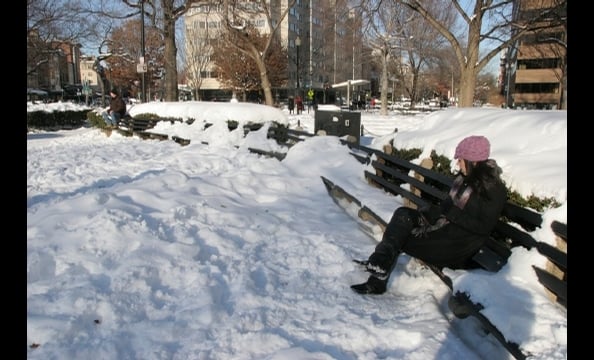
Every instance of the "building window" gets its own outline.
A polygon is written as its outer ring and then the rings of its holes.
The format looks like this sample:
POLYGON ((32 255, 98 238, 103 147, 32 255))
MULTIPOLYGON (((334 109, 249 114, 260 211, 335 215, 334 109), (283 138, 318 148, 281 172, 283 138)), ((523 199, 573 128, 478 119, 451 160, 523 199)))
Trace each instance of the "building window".
POLYGON ((564 41, 564 36, 563 32, 547 32, 549 33, 536 34, 532 34, 524 36, 521 41, 523 45, 540 44, 547 44, 560 42, 564 41))
POLYGON ((518 60, 518 69, 524 70, 525 69, 554 69, 560 67, 560 58, 544 58, 542 59, 526 59, 518 60))
POLYGON ((515 93, 544 93, 555 94, 559 93, 559 83, 525 83, 523 84, 516 84, 515 89, 515 93))

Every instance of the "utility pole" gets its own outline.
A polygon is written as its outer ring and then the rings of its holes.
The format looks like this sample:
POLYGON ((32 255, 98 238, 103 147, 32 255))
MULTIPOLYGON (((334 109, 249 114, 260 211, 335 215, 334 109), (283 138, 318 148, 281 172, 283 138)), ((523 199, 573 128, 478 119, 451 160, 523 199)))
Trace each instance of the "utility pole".
POLYGON ((296 81, 297 89, 297 95, 299 95, 300 87, 300 83, 299 78, 300 78, 299 74, 300 70, 299 62, 300 58, 299 52, 301 44, 301 40, 299 36, 298 35, 295 41, 296 49, 296 67, 297 77, 296 81))

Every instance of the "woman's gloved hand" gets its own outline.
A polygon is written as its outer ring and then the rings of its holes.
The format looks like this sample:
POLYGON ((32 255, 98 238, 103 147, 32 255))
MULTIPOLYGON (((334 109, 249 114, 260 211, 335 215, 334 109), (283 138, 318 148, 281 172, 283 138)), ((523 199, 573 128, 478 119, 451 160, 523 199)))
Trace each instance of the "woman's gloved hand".
POLYGON ((428 224, 419 226, 412 229, 411 232, 414 236, 419 237, 423 237, 427 235, 427 233, 434 231, 448 224, 448 220, 443 216, 440 216, 434 224, 430 225, 428 224))
POLYGON ((434 225, 441 215, 442 214, 441 209, 439 206, 431 204, 419 209, 419 211, 421 214, 429 224, 434 225))

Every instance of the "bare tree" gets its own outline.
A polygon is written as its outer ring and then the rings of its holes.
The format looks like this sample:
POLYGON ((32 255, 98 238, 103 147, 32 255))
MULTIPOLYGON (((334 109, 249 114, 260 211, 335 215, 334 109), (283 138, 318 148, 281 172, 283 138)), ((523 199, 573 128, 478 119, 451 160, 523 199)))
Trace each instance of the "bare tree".
POLYGON ((165 93, 164 97, 166 101, 178 101, 178 92, 177 51, 175 26, 177 21, 187 12, 193 3, 198 2, 197 0, 121 0, 127 7, 135 10, 135 14, 131 15, 126 14, 120 15, 112 12, 107 15, 112 18, 117 17, 122 18, 132 16, 138 16, 143 9, 144 11, 143 17, 147 19, 153 27, 157 28, 161 33, 163 43, 164 63, 163 84, 165 93))
MULTIPOLYGON (((442 8, 453 6, 465 28, 466 34, 466 41, 461 43, 460 38, 454 31, 441 21, 435 9, 428 8, 425 1, 417 0, 395 0, 405 5, 422 16, 450 43, 456 56, 460 73, 459 91, 460 89, 459 107, 472 107, 476 78, 480 70, 484 68, 492 58, 499 54, 528 32, 536 30, 543 27, 542 20, 548 17, 547 10, 537 14, 534 18, 520 24, 512 22, 512 13, 514 0, 476 0, 463 3, 457 0, 443 0, 442 8), (491 49, 482 54, 480 53, 481 47, 491 49), (465 9, 463 4, 468 4, 469 8, 465 9)), ((551 27, 549 23, 544 27, 551 27)))
MULTIPOLYGON (((176 5, 174 0, 160 0, 162 10, 161 29, 163 33, 164 47, 164 65, 165 71, 164 75, 165 101, 178 101, 178 93, 177 56, 176 35, 175 26, 176 22, 189 8, 194 1, 192 0, 185 0, 180 5, 176 5)), ((153 17, 153 24, 156 24, 153 17)))
MULTIPOLYGON (((140 6, 132 6, 125 0, 115 2, 110 0, 85 1, 71 0, 77 3, 81 10, 79 17, 82 21, 87 21, 95 18, 92 30, 87 38, 89 42, 97 44, 98 55, 93 66, 101 79, 100 83, 102 96, 104 100, 106 92, 106 87, 109 81, 107 77, 109 69, 106 61, 114 55, 111 51, 118 49, 117 45, 113 45, 112 34, 113 28, 118 28, 120 22, 132 18, 139 19, 140 15, 140 6)), ((131 30, 135 33, 140 34, 139 30, 131 30)), ((124 55, 120 50, 118 56, 124 55)), ((115 65, 111 64, 112 70, 115 65)), ((140 55, 138 53, 130 55, 140 55)))
MULTIPOLYGON (((228 88, 232 88, 234 93, 239 93, 243 94, 243 101, 246 101, 246 91, 262 90, 260 72, 254 59, 247 56, 244 52, 236 51, 234 43, 244 40, 243 39, 227 39, 221 42, 213 54, 212 60, 216 65, 217 72, 219 76, 219 80, 228 88)), ((286 84, 287 76, 287 52, 278 40, 273 40, 270 44, 271 48, 270 55, 264 59, 267 72, 267 76, 272 86, 280 86, 286 84)), ((269 36, 261 33, 251 25, 248 24, 245 30, 251 42, 261 49, 268 43, 269 36)), ((238 36, 238 34, 232 33, 227 36, 238 36)))
POLYGON ((459 77, 459 69, 457 65, 457 61, 453 52, 450 47, 445 47, 438 50, 432 63, 434 71, 434 84, 436 95, 440 97, 440 101, 449 100, 456 97, 456 89, 459 77))
POLYGON ((265 0, 255 0, 248 2, 237 0, 222 0, 224 7, 223 13, 224 19, 224 29, 227 34, 226 39, 230 40, 235 39, 239 41, 232 43, 235 49, 250 58, 254 60, 260 76, 262 89, 264 93, 265 101, 266 105, 273 105, 274 103, 268 71, 266 64, 266 58, 270 56, 272 48, 272 42, 280 37, 280 28, 291 7, 293 7, 297 0, 289 0, 285 8, 277 8, 271 9, 271 4, 279 4, 275 2, 270 3, 265 0), (259 46, 258 39, 250 36, 246 29, 248 23, 262 17, 265 19, 265 33, 269 34, 267 41, 261 49, 259 46))
POLYGON ((66 42, 77 44, 92 36, 96 25, 99 20, 95 18, 88 18, 84 16, 84 9, 78 1, 58 0, 27 0, 27 77, 37 73, 40 67, 49 62, 52 55, 58 50, 56 46, 57 43, 66 42))
POLYGON ((105 60, 106 60, 113 55, 106 50, 108 49, 102 50, 107 47, 110 41, 106 39, 99 44, 99 55, 95 59, 93 65, 93 69, 99 76, 100 80, 99 84, 101 88, 101 102, 102 106, 105 106, 106 85, 108 85, 108 81, 105 64, 105 60))
MULTIPOLYGON (((140 19, 130 19, 114 29, 111 33, 108 50, 112 56, 106 61, 112 85, 125 89, 130 90, 134 96, 140 89, 137 85, 140 80, 137 70, 137 62, 138 56, 141 52, 140 30, 140 19)), ((163 52, 161 32, 151 26, 145 28, 145 62, 147 66, 148 83, 151 84, 161 78, 164 71, 163 64, 163 52)))
POLYGON ((166 99, 170 101, 177 101, 177 50, 175 38, 175 23, 188 9, 196 0, 123 0, 119 1, 107 0, 91 1, 69 0, 28 0, 27 6, 28 12, 28 35, 34 35, 35 39, 28 42, 28 74, 34 72, 37 65, 47 61, 47 49, 42 49, 41 45, 55 39, 77 41, 84 39, 90 39, 99 44, 100 56, 104 59, 108 58, 101 54, 102 49, 110 37, 109 33, 115 21, 127 19, 134 17, 138 19, 143 15, 154 27, 159 29, 162 35, 164 59, 164 82, 166 99), (139 12, 144 9, 144 15, 139 12))
MULTIPOLYGON (((401 47, 405 55, 405 59, 407 66, 405 68, 410 74, 400 74, 405 87, 413 107, 424 98, 431 98, 435 96, 437 92, 437 84, 431 77, 424 73, 432 71, 439 62, 444 53, 453 53, 449 50, 444 38, 422 17, 408 9, 402 13, 403 35, 404 46, 401 47)), ((430 9, 435 9, 440 8, 440 10, 435 11, 440 21, 446 27, 451 29, 454 25, 454 21, 455 17, 452 8, 441 8, 440 5, 440 0, 427 0, 424 5, 430 9)))
MULTIPOLYGON (((367 42, 372 48, 373 59, 378 62, 381 71, 380 86, 381 114, 387 114, 387 97, 389 90, 389 82, 398 83, 400 88, 407 93, 413 107, 420 99, 419 84, 421 73, 429 64, 435 63, 444 47, 445 42, 438 32, 427 24, 426 20, 416 13, 396 2, 382 1, 364 1, 361 6, 365 9, 365 31, 367 42)), ((440 20, 449 26, 453 23, 453 17, 451 9, 442 9, 439 15, 440 20)), ((423 2, 429 9, 438 5, 436 0, 423 2)))
POLYGON ((389 63, 401 58, 394 59, 394 50, 400 46, 404 30, 404 24, 393 20, 400 18, 400 9, 396 3, 386 2, 382 2, 377 5, 373 3, 367 3, 363 12, 363 17, 365 20, 365 28, 363 32, 366 34, 366 43, 371 49, 371 55, 373 60, 377 61, 380 69, 380 102, 381 104, 380 115, 387 115, 388 91, 388 84, 390 76, 389 69, 389 63))
MULTIPOLYGON (((215 65, 216 71, 219 80, 223 88, 232 90, 233 94, 242 99, 242 101, 246 101, 246 92, 261 89, 261 78, 255 60, 249 57, 243 52, 237 51, 233 43, 237 41, 242 41, 242 38, 233 40, 232 36, 238 36, 237 34, 231 33, 219 43, 211 58, 215 65)), ((253 40, 257 36, 262 37, 258 31, 248 26, 245 30, 253 40)))

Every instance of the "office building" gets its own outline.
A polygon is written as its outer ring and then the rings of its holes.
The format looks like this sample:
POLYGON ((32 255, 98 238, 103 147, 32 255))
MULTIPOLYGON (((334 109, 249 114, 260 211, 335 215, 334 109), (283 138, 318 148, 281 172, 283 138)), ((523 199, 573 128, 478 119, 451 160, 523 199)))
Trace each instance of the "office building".
POLYGON ((502 62, 502 70, 506 73, 502 76, 504 103, 509 107, 528 109, 566 109, 566 81, 566 41, 567 37, 566 24, 566 4, 559 7, 559 1, 553 0, 519 0, 514 3, 513 20, 518 24, 526 23, 535 19, 540 18, 537 29, 524 35, 510 47, 505 57, 505 66, 502 62))

